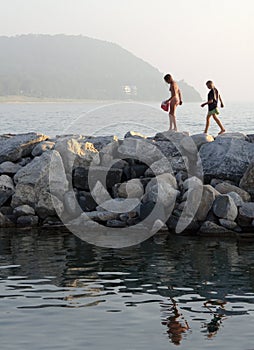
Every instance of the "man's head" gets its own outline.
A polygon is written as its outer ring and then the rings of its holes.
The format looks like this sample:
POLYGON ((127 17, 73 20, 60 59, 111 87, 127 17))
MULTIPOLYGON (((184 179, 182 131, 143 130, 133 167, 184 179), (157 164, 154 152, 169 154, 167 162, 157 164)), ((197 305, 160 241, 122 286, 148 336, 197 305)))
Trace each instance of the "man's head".
POLYGON ((165 82, 169 84, 171 84, 173 81, 173 79, 171 75, 170 74, 166 74, 164 77, 165 82))

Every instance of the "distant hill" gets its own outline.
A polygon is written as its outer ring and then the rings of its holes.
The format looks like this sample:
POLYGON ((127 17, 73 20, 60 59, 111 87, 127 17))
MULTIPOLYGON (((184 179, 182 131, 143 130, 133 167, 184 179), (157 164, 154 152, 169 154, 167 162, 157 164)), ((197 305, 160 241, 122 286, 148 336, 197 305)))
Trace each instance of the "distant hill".
MULTIPOLYGON (((163 75, 154 67, 116 44, 82 36, 51 35, 35 35, 31 34, 12 37, 0 37, 0 96, 14 95, 44 98, 83 99, 119 99, 150 100, 161 100, 168 95, 163 79, 163 75)), ((182 80, 179 82, 185 101, 200 101, 201 97, 197 91, 182 80)))

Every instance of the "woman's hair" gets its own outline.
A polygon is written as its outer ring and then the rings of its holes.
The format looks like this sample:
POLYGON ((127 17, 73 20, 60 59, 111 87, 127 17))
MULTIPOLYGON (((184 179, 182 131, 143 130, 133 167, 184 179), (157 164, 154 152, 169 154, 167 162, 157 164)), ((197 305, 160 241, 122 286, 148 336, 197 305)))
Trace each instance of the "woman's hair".
POLYGON ((206 82, 207 87, 209 85, 213 86, 212 87, 213 92, 214 90, 214 97, 217 102, 219 98, 219 93, 217 89, 214 85, 213 81, 209 80, 206 82))
POLYGON ((169 74, 167 74, 164 76, 164 80, 167 81, 173 77, 169 74))

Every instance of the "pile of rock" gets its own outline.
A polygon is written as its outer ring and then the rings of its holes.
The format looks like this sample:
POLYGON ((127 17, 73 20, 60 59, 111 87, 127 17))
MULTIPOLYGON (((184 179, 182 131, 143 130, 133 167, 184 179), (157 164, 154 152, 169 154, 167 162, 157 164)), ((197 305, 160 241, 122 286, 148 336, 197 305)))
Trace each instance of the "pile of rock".
POLYGON ((230 234, 254 231, 254 135, 234 134, 225 134, 215 139, 209 135, 202 134, 189 136, 188 133, 164 132, 148 138, 128 131, 123 141, 114 136, 91 137, 80 135, 67 135, 51 138, 41 134, 34 133, 0 136, 0 227, 31 227, 68 224, 73 225, 85 225, 92 221, 107 227, 128 227, 142 223, 151 229, 156 221, 166 224, 170 232, 184 233, 206 233, 230 234))

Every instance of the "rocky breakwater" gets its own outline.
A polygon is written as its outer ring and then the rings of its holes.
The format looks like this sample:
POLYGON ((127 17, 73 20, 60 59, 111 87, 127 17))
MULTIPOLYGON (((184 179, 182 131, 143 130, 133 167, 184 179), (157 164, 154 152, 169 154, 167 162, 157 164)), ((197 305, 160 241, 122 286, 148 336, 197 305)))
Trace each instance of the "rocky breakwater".
POLYGON ((225 134, 214 139, 211 135, 200 134, 190 136, 186 133, 166 131, 150 138, 129 131, 121 141, 115 136, 94 137, 79 135, 65 135, 52 138, 36 133, 13 135, 9 134, 0 136, 0 227, 43 227, 64 225, 74 227, 92 227, 99 224, 104 227, 118 228, 135 227, 142 225, 148 230, 155 231, 164 226, 170 233, 185 234, 202 234, 235 235, 247 232, 254 235, 254 135, 234 134, 225 134))

